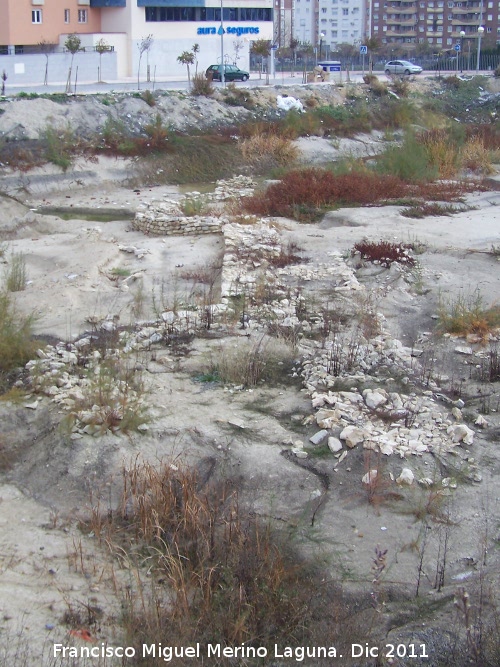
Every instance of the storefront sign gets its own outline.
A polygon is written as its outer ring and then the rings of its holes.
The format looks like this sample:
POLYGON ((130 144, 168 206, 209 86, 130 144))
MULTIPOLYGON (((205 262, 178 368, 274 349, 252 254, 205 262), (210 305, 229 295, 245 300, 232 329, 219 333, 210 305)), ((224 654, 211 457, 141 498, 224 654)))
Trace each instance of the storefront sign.
MULTIPOLYGON (((258 35, 260 30, 259 27, 228 27, 224 29, 224 34, 227 34, 239 36, 246 34, 258 35)), ((220 34, 220 28, 212 27, 199 27, 197 30, 197 35, 215 35, 220 34)))

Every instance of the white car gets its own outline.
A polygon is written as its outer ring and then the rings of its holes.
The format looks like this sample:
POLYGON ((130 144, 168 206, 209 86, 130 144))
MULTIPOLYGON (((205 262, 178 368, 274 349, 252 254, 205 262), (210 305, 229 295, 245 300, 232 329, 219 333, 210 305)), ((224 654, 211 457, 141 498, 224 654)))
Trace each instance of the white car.
POLYGON ((387 76, 394 75, 403 75, 418 74, 423 71, 421 67, 410 62, 405 60, 393 60, 385 63, 385 73, 387 76))

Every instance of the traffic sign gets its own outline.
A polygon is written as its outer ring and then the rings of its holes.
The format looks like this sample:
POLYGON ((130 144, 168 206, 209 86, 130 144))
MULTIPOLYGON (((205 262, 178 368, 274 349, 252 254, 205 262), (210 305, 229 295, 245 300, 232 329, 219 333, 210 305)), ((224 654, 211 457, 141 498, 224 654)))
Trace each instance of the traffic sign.
POLYGON ((460 52, 461 50, 461 46, 459 43, 454 46, 454 50, 457 52, 460 52))
POLYGON ((368 53, 368 47, 365 45, 361 45, 360 48, 360 55, 364 55, 368 53))

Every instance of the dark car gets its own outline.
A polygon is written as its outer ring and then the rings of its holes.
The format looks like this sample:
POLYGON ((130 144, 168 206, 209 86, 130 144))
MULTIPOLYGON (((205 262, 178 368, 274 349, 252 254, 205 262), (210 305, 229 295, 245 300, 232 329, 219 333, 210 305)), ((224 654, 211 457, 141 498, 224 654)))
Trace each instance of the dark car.
MULTIPOLYGON (((247 81, 249 78, 249 73, 240 69, 233 65, 224 65, 224 77, 225 81, 237 81, 235 80, 247 81)), ((221 81, 221 65, 212 65, 205 71, 206 78, 211 79, 215 81, 221 81)))

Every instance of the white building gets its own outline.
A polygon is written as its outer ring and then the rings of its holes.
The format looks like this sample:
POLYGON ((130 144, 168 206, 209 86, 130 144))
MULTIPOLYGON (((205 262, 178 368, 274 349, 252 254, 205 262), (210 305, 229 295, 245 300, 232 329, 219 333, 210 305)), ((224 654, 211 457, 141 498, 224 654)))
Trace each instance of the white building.
POLYGON ((186 66, 177 61, 177 57, 185 51, 191 52, 194 44, 199 44, 198 60, 200 72, 204 72, 209 65, 219 63, 223 54, 225 62, 234 63, 242 69, 248 69, 251 43, 257 39, 273 39, 273 0, 224 0, 223 13, 223 40, 220 35, 221 21, 221 0, 90 0, 93 7, 101 6, 101 31, 107 33, 121 33, 126 35, 127 46, 125 70, 128 76, 135 76, 138 70, 141 42, 151 34, 153 40, 150 50, 144 53, 141 62, 141 72, 143 76, 148 64, 152 76, 186 76, 186 66), (110 1, 117 4, 110 7, 110 1))
POLYGON ((295 36, 299 41, 312 44, 316 49, 323 48, 325 54, 327 49, 333 52, 340 43, 361 44, 366 36, 367 32, 366 20, 367 0, 295 0, 295 36))

